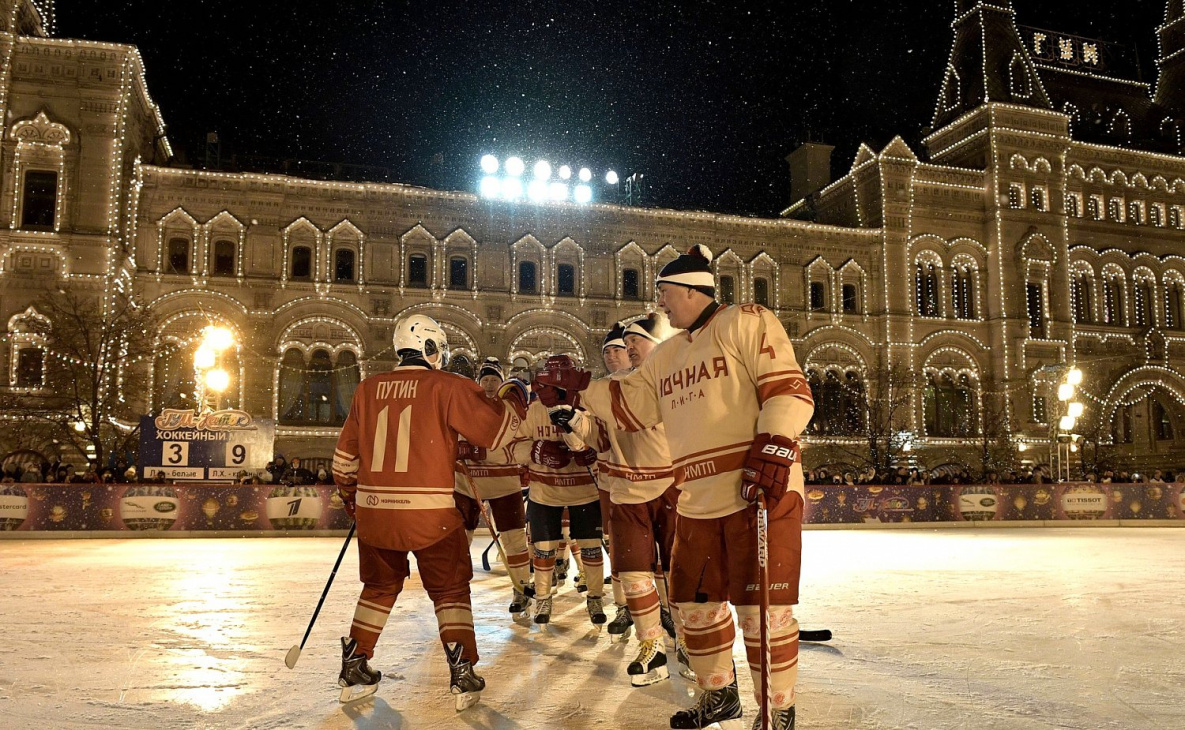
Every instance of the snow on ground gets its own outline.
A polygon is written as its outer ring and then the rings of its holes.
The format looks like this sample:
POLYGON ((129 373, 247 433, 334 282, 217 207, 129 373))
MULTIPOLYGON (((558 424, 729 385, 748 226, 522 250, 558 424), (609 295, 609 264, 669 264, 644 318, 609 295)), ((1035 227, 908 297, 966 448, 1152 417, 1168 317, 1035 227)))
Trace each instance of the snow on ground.
MULTIPOLYGON (((623 670, 637 647, 610 644, 606 635, 590 640, 583 604, 567 583, 559 597, 551 633, 509 621, 505 574, 478 571, 473 585, 483 672, 489 685, 480 706, 456 716, 430 604, 414 576, 387 626, 374 664, 386 674, 374 701, 343 709, 337 702, 338 636, 347 630, 357 592, 355 553, 350 550, 296 670, 285 669, 283 654, 300 639, 341 544, 335 538, 257 539, 0 540, 0 612, 6 625, 0 647, 0 726, 7 728, 525 728, 665 728, 669 714, 691 702, 691 686, 679 676, 645 689, 630 689, 623 670)), ((1172 527, 807 531, 801 626, 835 630, 830 645, 803 645, 798 700, 800 730, 907 728, 996 730, 1185 728, 1185 530, 1172 527)), ((741 677, 748 718, 755 711, 746 674, 741 677)), ((736 659, 744 666, 739 636, 736 659)))

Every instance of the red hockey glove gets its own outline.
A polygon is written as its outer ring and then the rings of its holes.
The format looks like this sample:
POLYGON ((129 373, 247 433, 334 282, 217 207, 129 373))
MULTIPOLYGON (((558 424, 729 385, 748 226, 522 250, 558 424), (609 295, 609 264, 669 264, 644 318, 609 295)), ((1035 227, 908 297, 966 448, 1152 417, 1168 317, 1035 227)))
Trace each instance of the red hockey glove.
POLYGON ((537 440, 533 442, 531 453, 531 459, 534 463, 554 469, 560 469, 568 465, 572 459, 572 453, 563 442, 553 441, 537 440))
POLYGON ((347 514, 352 520, 356 520, 356 493, 352 492, 348 493, 339 488, 339 495, 343 503, 343 506, 347 514))
POLYGON ((597 452, 594 448, 589 448, 579 452, 575 452, 574 457, 576 464, 582 467, 590 467, 597 462, 597 452))
POLYGON ((525 383, 515 378, 511 378, 503 382, 499 389, 497 394, 500 399, 510 404, 520 419, 525 419, 528 405, 530 401, 530 392, 525 383))
POLYGON ((459 441, 458 446, 457 459, 471 461, 484 461, 487 456, 487 450, 483 447, 471 443, 467 441, 459 441))
POLYGON ((801 455, 799 444, 783 436, 764 433, 758 434, 751 447, 742 471, 741 496, 749 502, 755 502, 759 494, 765 494, 768 508, 772 509, 774 505, 785 494, 790 475, 790 467, 799 460, 801 455))

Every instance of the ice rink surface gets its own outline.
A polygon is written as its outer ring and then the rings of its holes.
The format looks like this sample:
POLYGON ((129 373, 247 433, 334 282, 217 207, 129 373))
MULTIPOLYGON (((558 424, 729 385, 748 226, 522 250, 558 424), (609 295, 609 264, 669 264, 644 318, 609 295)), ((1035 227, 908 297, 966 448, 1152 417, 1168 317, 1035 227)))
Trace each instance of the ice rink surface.
MULTIPOLYGON (((345 709, 337 703, 338 636, 347 632, 358 588, 355 551, 350 550, 296 670, 284 668, 285 651, 299 641, 342 542, 338 539, 0 540, 0 611, 5 625, 0 646, 0 727, 7 728, 606 728, 666 728, 668 714, 691 703, 691 685, 678 676, 648 688, 632 690, 623 671, 637 648, 587 636, 591 624, 570 582, 561 589, 550 633, 511 622, 505 610, 509 592, 504 572, 484 573, 475 557, 486 542, 480 535, 475 546, 474 606, 487 689, 479 706, 455 715, 431 606, 413 575, 381 639, 374 665, 386 675, 374 700, 345 709)), ((905 728, 996 730, 1185 728, 1185 530, 1175 528, 1011 529, 807 531, 799 618, 804 628, 833 628, 831 644, 802 646, 798 705, 800 730, 905 728)), ((747 673, 741 674, 747 718, 755 712, 747 673)), ((745 666, 738 635, 737 662, 745 666)))

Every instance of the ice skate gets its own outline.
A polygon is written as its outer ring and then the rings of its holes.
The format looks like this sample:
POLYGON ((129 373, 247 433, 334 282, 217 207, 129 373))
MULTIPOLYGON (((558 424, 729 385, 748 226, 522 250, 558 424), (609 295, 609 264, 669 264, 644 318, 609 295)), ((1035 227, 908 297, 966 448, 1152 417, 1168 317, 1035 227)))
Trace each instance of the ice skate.
MULTIPOLYGON (((792 706, 786 709, 771 709, 769 730, 794 730, 795 724, 795 708, 792 706)), ((752 727, 752 730, 764 730, 761 726, 761 718, 759 713, 752 727)))
POLYGON ((355 639, 347 637, 341 637, 342 649, 342 666, 339 675, 338 683, 342 688, 339 698, 340 703, 350 703, 373 695, 377 690, 381 677, 381 672, 371 669, 364 654, 356 653, 357 643, 355 639))
POLYGON ((534 621, 536 624, 545 625, 549 623, 552 611, 552 597, 549 596, 541 599, 536 599, 536 603, 534 621))
POLYGON ((676 639, 676 630, 675 625, 671 611, 665 607, 660 607, 660 618, 661 624, 668 636, 672 639, 676 639))
POLYGON ((642 641, 640 645, 638 656, 627 666, 627 672, 631 677, 631 684, 636 687, 647 686, 669 678, 666 656, 664 652, 660 650, 660 640, 656 638, 642 641))
POLYGON ((526 616, 529 605, 529 600, 524 591, 514 587, 512 599, 508 609, 514 619, 520 619, 526 616))
POLYGON ((606 615, 603 609, 603 598, 591 596, 587 598, 587 609, 591 622, 596 626, 600 627, 606 623, 606 615))
POLYGON ((462 658, 462 645, 454 642, 446 645, 446 654, 450 671, 450 692, 455 696, 457 713, 477 704, 480 699, 481 692, 486 686, 484 679, 476 674, 471 663, 462 658))
POLYGON ((722 730, 742 730, 742 711, 737 683, 735 679, 731 684, 723 688, 703 691, 693 707, 675 713, 670 719, 670 728, 677 730, 707 728, 715 724, 722 730))
POLYGON ((694 682, 696 679, 696 673, 691 667, 686 644, 682 639, 677 639, 676 644, 676 656, 679 675, 686 679, 694 682))
POLYGON ((627 642, 633 622, 627 606, 618 606, 616 616, 607 626, 608 632, 614 641, 627 642))

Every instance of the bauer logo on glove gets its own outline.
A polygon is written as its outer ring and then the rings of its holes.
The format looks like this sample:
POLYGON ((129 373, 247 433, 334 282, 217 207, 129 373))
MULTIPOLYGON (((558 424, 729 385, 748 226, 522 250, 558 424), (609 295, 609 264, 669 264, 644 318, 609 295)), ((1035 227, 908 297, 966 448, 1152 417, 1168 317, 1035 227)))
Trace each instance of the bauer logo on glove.
POLYGON ((770 508, 785 494, 790 476, 790 468, 800 459, 800 448, 797 442, 783 436, 765 433, 758 434, 751 446, 742 471, 741 497, 750 502, 755 502, 760 494, 764 495, 770 508))

